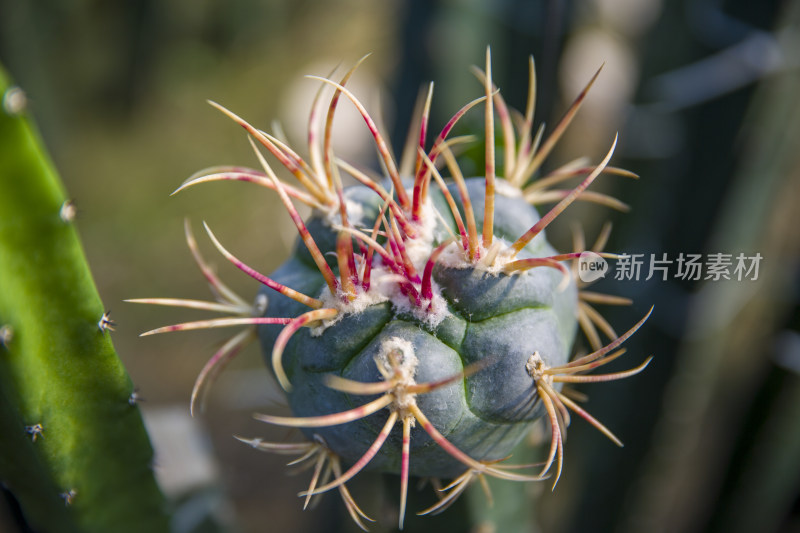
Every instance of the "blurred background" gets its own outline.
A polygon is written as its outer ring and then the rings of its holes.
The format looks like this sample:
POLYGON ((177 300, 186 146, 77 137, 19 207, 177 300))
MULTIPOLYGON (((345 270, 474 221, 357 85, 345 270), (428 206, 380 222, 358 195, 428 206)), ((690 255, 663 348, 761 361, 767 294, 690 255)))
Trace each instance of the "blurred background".
MULTIPOLYGON (((264 273, 276 269, 292 245, 296 233, 274 194, 240 183, 212 184, 169 196, 186 177, 212 164, 256 165, 242 130, 204 102, 211 98, 267 131, 276 120, 296 146, 303 146, 305 124, 317 83, 303 75, 325 75, 338 64, 348 67, 371 52, 350 85, 373 113, 381 116, 399 152, 420 86, 435 80, 431 125, 436 132, 460 106, 483 92, 468 67, 483 64, 485 45, 492 46, 494 78, 510 106, 524 110, 530 53, 537 59, 538 87, 536 122, 554 125, 600 64, 606 65, 574 123, 546 166, 551 169, 583 154, 598 162, 618 131, 621 139, 612 163, 640 174, 639 181, 604 175, 596 187, 632 206, 629 214, 589 205, 576 205, 548 231, 559 249, 571 249, 570 220, 581 220, 591 243, 606 219, 615 223, 608 251, 642 255, 644 262, 639 280, 602 280, 596 290, 634 298, 634 306, 610 309, 605 317, 622 332, 654 305, 654 315, 628 344, 629 356, 617 369, 628 368, 652 352, 656 360, 637 378, 581 390, 590 395, 589 410, 624 440, 621 450, 579 419, 570 428, 564 474, 555 492, 526 486, 543 532, 800 531, 800 317, 798 310, 800 242, 800 1, 696 0, 462 0, 358 2, 354 0, 191 0, 105 2, 94 0, 0 0, 0 60, 23 89, 77 211, 77 222, 100 293, 118 326, 112 338, 136 385, 157 449, 156 467, 165 490, 176 502, 176 531, 342 531, 350 528, 337 497, 327 496, 316 510, 303 512, 296 495, 307 476, 287 476, 282 458, 263 455, 237 442, 231 435, 282 437, 251 419, 251 414, 274 401, 259 351, 253 346, 232 364, 211 392, 206 415, 188 419, 188 400, 195 377, 224 335, 216 331, 140 338, 141 331, 195 317, 188 312, 124 304, 126 298, 165 297, 204 298, 209 294, 183 240, 183 218, 190 218, 202 248, 228 283, 248 299, 258 290, 254 282, 221 260, 200 231, 205 220, 230 250, 264 273), (681 254, 762 256, 756 280, 680 279, 677 260, 681 254), (646 281, 650 258, 672 262, 646 281)), ((361 121, 345 103, 337 117, 337 154, 374 167, 374 153, 361 121)), ((458 131, 482 134, 482 112, 466 116, 458 131)), ((481 149, 474 149, 474 169, 482 168, 481 149)))

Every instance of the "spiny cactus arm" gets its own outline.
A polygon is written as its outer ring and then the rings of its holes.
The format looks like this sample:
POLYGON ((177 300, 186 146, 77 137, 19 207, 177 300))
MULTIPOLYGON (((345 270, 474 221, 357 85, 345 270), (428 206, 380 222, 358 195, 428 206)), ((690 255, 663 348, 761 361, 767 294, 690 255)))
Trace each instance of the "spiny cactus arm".
POLYGON ((2 428, 27 432, 22 440, 11 434, 0 439, 0 477, 16 494, 28 519, 47 532, 168 531, 164 500, 152 473, 153 453, 137 407, 131 381, 114 350, 108 332, 114 326, 101 304, 72 222, 74 212, 38 138, 25 115, 23 92, 11 88, 6 74, 0 68, 0 94, 5 95, 0 117, 0 315, 7 332, 0 350, 0 374, 3 384, 3 421, 14 415, 2 428))
MULTIPOLYGON (((0 477, 8 484, 18 501, 23 502, 32 526, 43 531, 52 531, 55 524, 64 524, 59 531, 70 532, 78 530, 70 521, 68 508, 59 496, 60 490, 44 464, 36 454, 31 442, 36 431, 35 425, 26 426, 17 406, 10 400, 14 396, 12 383, 5 379, 6 375, 0 371, 0 451, 0 477)), ((0 343, 0 357, 5 357, 7 352, 0 343)), ((44 435, 36 435, 37 442, 44 435)))

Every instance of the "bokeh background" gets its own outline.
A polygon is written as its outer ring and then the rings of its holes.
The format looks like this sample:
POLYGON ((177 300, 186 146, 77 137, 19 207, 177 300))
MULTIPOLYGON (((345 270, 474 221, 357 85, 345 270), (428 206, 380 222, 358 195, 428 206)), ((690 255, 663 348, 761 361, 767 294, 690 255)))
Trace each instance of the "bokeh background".
MULTIPOLYGON (((0 0, 0 60, 22 86, 78 213, 77 222, 101 295, 119 325, 112 338, 139 391, 158 451, 156 468, 176 506, 176 531, 344 531, 350 528, 336 497, 325 497, 316 510, 303 512, 295 494, 304 487, 304 476, 287 476, 281 458, 262 455, 234 440, 231 435, 282 437, 251 419, 251 414, 275 401, 258 349, 252 347, 231 365, 211 394, 206 415, 188 420, 188 400, 195 376, 222 337, 217 331, 139 338, 141 331, 194 317, 189 313, 137 306, 122 300, 149 296, 204 297, 208 293, 183 241, 183 219, 189 217, 206 254, 240 295, 254 295, 256 284, 219 258, 200 231, 205 219, 230 250, 266 273, 277 267, 292 245, 295 232, 273 193, 242 184, 213 184, 169 196, 186 177, 207 166, 256 163, 242 131, 204 101, 212 98, 266 130, 275 122, 299 145, 316 83, 305 74, 325 75, 338 64, 349 66, 370 52, 351 85, 371 110, 381 116, 399 151, 420 86, 434 79, 433 129, 482 90, 468 68, 483 61, 485 46, 492 45, 494 78, 512 108, 525 109, 528 55, 535 55, 538 75, 537 121, 553 125, 601 63, 606 66, 572 127, 548 163, 550 169, 581 154, 599 160, 618 131, 621 138, 613 163, 640 174, 638 182, 607 175, 596 186, 632 206, 625 214, 587 205, 573 206, 565 220, 581 220, 591 241, 605 220, 615 222, 609 250, 676 260, 681 253, 762 254, 757 281, 680 280, 674 263, 667 278, 633 281, 603 280, 597 289, 634 298, 634 306, 610 310, 606 317, 621 331, 655 305, 654 316, 628 344, 632 359, 654 353, 656 361, 636 379, 581 389, 591 395, 590 410, 626 441, 620 450, 579 419, 570 428, 564 475, 555 492, 526 486, 543 532, 800 531, 800 347, 798 301, 800 234, 800 2, 792 0, 579 0, 293 1, 144 0, 127 2, 0 0)), ((336 151, 355 162, 376 165, 361 119, 341 105, 336 151)), ((562 221, 549 232, 559 249, 570 249, 570 226, 562 221)), ((10 503, 0 514, 0 527, 15 531, 10 503)), ((481 130, 479 113, 463 122, 462 131, 481 130)), ((371 488, 355 487, 369 498, 381 499, 371 488)))

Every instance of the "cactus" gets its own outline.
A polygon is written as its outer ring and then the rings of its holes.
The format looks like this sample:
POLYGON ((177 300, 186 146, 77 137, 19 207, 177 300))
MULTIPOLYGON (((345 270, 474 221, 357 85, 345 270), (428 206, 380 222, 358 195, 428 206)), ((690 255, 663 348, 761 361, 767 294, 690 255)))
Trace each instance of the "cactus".
MULTIPOLYGON (((582 103, 598 71, 545 142, 532 128, 535 78, 532 59, 529 105, 516 124, 492 80, 488 48, 485 71, 476 71, 485 94, 461 108, 426 150, 426 141, 433 86, 421 106, 418 128, 399 167, 368 111, 345 86, 355 67, 339 81, 315 78, 335 90, 325 115, 320 90, 309 118, 309 162, 280 139, 258 129, 222 106, 212 104, 245 129, 263 170, 218 166, 191 177, 177 190, 212 181, 248 181, 277 191, 301 236, 291 258, 267 277, 229 253, 206 225, 210 239, 225 258, 264 286, 252 306, 229 290, 211 270, 199 252, 187 222, 187 242, 218 300, 214 302, 155 298, 133 300, 140 303, 189 307, 231 313, 231 317, 162 327, 145 334, 201 328, 247 325, 211 358, 195 384, 191 407, 201 403, 207 384, 257 334, 277 382, 284 389, 293 416, 255 415, 269 424, 301 428, 304 441, 283 443, 240 438, 257 449, 300 456, 294 463, 307 461, 315 467, 309 489, 301 494, 307 503, 315 496, 337 488, 353 520, 363 529, 368 516, 357 506, 345 484, 366 467, 400 475, 399 527, 403 528, 410 476, 454 480, 440 491, 440 501, 419 514, 442 513, 476 480, 486 487, 487 476, 512 481, 540 481, 550 477, 554 488, 562 472, 564 435, 572 410, 621 446, 615 435, 578 405, 564 384, 616 380, 641 372, 651 359, 628 371, 597 375, 582 375, 623 355, 620 345, 642 325, 649 314, 618 336, 590 303, 625 303, 620 298, 585 291, 565 262, 578 260, 584 251, 582 243, 575 252, 559 254, 545 240, 544 229, 578 198, 619 208, 617 200, 585 190, 601 173, 632 175, 609 165, 617 139, 599 165, 590 165, 581 158, 540 177, 540 168, 582 103), (330 126, 342 95, 358 109, 373 137, 387 177, 377 178, 333 156, 330 126), (458 145, 471 139, 447 137, 458 120, 478 104, 485 104, 485 176, 464 178, 454 155, 458 145), (537 419, 544 416, 550 426, 550 444, 543 465, 510 464, 509 457, 537 419), (280 181, 256 143, 267 149, 299 181, 299 187, 280 181), (595 351, 571 360, 572 343, 580 323, 595 351), (502 131, 504 180, 495 170, 495 112, 502 131), (292 202, 309 205, 314 213, 304 222, 292 202), (572 190, 553 187, 574 177, 581 181, 572 190), (531 204, 556 203, 543 217, 531 204), (343 170, 358 183, 344 188, 340 175, 343 170), (602 346, 598 329, 610 339, 602 346), (441 177, 445 165, 452 179, 441 177)), ((594 251, 602 254, 603 236, 594 251)))
POLYGON ((86 262, 73 223, 74 212, 28 118, 23 91, 11 85, 7 76, 0 68, 0 91, 4 96, 0 120, 0 350, 0 478, 17 498, 29 523, 38 530, 50 532, 168 531, 164 500, 151 470, 152 451, 133 393, 132 384, 114 350, 108 334, 114 324, 102 306, 86 262))

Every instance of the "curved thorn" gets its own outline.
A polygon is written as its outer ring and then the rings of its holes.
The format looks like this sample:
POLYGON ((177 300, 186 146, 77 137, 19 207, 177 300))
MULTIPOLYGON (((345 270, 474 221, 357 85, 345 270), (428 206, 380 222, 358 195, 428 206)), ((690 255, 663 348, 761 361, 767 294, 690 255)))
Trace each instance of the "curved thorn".
MULTIPOLYGON (((621 212, 627 212, 631 210, 629 205, 607 194, 591 191, 585 191, 575 200, 589 202, 611 208, 621 212)), ((561 201, 571 194, 571 190, 566 190, 561 189, 557 190, 550 190, 524 195, 524 199, 533 206, 561 201)))
POLYGON ((479 472, 491 475, 498 478, 513 481, 538 481, 542 479, 542 476, 529 476, 516 474, 488 466, 473 459, 447 440, 430 422, 418 406, 411 404, 409 409, 416 419, 421 424, 423 428, 440 447, 447 453, 465 465, 479 472))
POLYGON ((249 307, 251 304, 247 302, 220 280, 213 270, 208 264, 200 252, 192 230, 188 218, 184 218, 184 228, 185 238, 193 258, 210 286, 213 293, 220 298, 244 307, 249 307))
POLYGON ((592 251, 597 252, 602 251, 606 246, 611 233, 613 228, 613 223, 610 221, 606 221, 601 229, 601 230, 592 247, 592 251))
POLYGON ((519 143, 519 148, 516 161, 514 164, 513 173, 505 173, 508 177, 509 182, 519 187, 523 185, 525 180, 524 171, 530 148, 530 141, 532 130, 537 88, 536 87, 536 82, 535 63, 532 54, 529 58, 529 80, 525 114, 521 121, 520 128, 522 132, 522 136, 519 143))
POLYGON ((294 223, 303 242, 313 259, 320 273, 323 277, 330 290, 331 294, 335 295, 338 288, 338 283, 331 269, 310 233, 301 217, 292 203, 281 182, 277 177, 253 141, 249 139, 251 145, 256 155, 270 179, 272 180, 284 206, 294 223))
POLYGON ((587 316, 609 339, 613 339, 617 338, 617 334, 613 328, 603 316, 589 304, 579 300, 579 306, 583 308, 583 310, 587 316))
MULTIPOLYGON (((319 116, 321 116, 324 104, 322 100, 322 96, 326 85, 321 83, 312 102, 311 110, 309 114, 307 141, 311 165, 314 169, 314 176, 321 188, 329 190, 332 186, 326 179, 325 170, 321 148, 323 144, 319 142, 320 137, 319 133, 320 123, 319 116)), ((332 77, 340 65, 338 65, 330 71, 327 77, 332 77)))
POLYGON ((286 392, 291 391, 291 385, 285 372, 282 365, 281 358, 283 351, 292 335, 302 327, 311 322, 333 318, 338 314, 338 310, 331 308, 324 308, 307 312, 295 318, 290 320, 278 336, 273 347, 272 356, 272 367, 278 381, 286 392))
POLYGON ((450 132, 455 125, 463 116, 468 111, 473 107, 487 99, 486 96, 481 96, 464 105, 448 122, 443 128, 438 136, 435 140, 429 153, 429 156, 432 162, 436 163, 439 154, 443 152, 443 145, 450 132))
POLYGON ((383 445, 394 426, 398 417, 397 411, 392 411, 384 426, 374 441, 364 454, 354 463, 352 467, 342 474, 336 476, 335 480, 307 492, 302 492, 298 495, 309 497, 313 495, 320 494, 344 484, 360 472, 374 457, 383 445))
MULTIPOLYGON (((274 186, 270 180, 264 175, 238 172, 221 173, 205 175, 188 180, 181 184, 171 195, 174 195, 186 189, 199 184, 207 183, 217 181, 239 181, 253 183, 270 189, 275 190, 274 186)), ((310 195, 291 186, 286 184, 287 193, 292 197, 311 207, 322 209, 324 205, 310 195)))
POLYGON ((433 297, 432 281, 433 269, 438 258, 441 254, 453 241, 452 239, 448 239, 433 250, 426 264, 423 275, 421 290, 421 294, 423 299, 430 301, 433 297))
POLYGON ((243 443, 248 445, 257 450, 273 453, 289 455, 308 452, 308 450, 318 445, 310 442, 286 443, 278 443, 266 442, 259 438, 248 439, 237 435, 233 435, 234 438, 243 443))
POLYGON ((419 220, 422 206, 426 198, 427 186, 424 185, 424 177, 427 174, 421 172, 422 162, 422 157, 425 153, 425 144, 427 132, 430 109, 433 91, 433 84, 431 81, 420 119, 419 136, 417 147, 414 169, 415 181, 414 179, 412 206, 412 219, 419 220))
POLYGON ((326 386, 335 390, 351 394, 366 395, 382 394, 387 392, 397 385, 392 381, 383 381, 372 383, 366 383, 352 380, 332 374, 327 374, 324 379, 326 386))
POLYGON ((220 111, 242 127, 252 136, 250 139, 255 138, 276 157, 283 166, 289 170, 302 184, 311 183, 311 188, 307 187, 308 191, 324 204, 328 201, 324 194, 317 197, 315 193, 320 194, 319 190, 308 179, 299 166, 259 130, 237 115, 214 101, 207 100, 208 103, 220 111))
POLYGON ((556 289, 559 293, 565 290, 572 278, 572 276, 568 268, 557 259, 553 258, 526 258, 528 259, 517 260, 507 263, 502 270, 507 273, 522 271, 537 267, 544 266, 557 269, 562 273, 562 278, 556 289))
POLYGON ((407 416, 403 418, 403 429, 401 459, 401 470, 400 474, 401 478, 400 493, 399 524, 399 530, 403 529, 407 500, 409 472, 410 454, 411 424, 414 418, 407 416))
POLYGON ((560 400, 568 407, 592 425, 618 446, 622 447, 624 446, 618 437, 605 426, 578 405, 573 401, 564 395, 554 391, 558 395, 560 400))
MULTIPOLYGON (((323 140, 323 151, 325 175, 328 181, 329 187, 333 188, 333 179, 331 159, 333 154, 332 145, 332 130, 333 120, 340 96, 341 92, 338 88, 331 98, 326 116, 323 140)), ((358 68, 371 54, 366 54, 359 59, 356 63, 343 77, 340 82, 341 86, 345 86, 353 74, 358 68)), ((326 86, 323 83, 322 87, 326 86)))
POLYGON ((199 404, 200 412, 204 411, 207 392, 219 374, 230 361, 251 341, 255 338, 255 331, 252 329, 246 329, 227 341, 209 360, 204 366, 195 381, 191 395, 190 404, 190 415, 193 417, 195 413, 195 407, 199 404))
MULTIPOLYGON (((308 494, 304 501, 303 510, 305 510, 310 502, 314 490, 320 478, 320 475, 327 459, 325 452, 319 454, 319 456, 316 461, 313 474, 309 484, 308 494)), ((326 478, 330 467, 330 465, 326 471, 326 478)))
POLYGON ((631 305, 634 301, 629 298, 613 295, 609 295, 585 290, 581 290, 579 293, 579 298, 585 302, 609 305, 631 305))
POLYGON ((523 182, 537 171, 546 157, 547 157, 571 122, 584 100, 588 92, 604 67, 604 63, 597 71, 574 101, 540 149, 536 151, 534 156, 525 169, 523 182))
POLYGON ((459 167, 451 150, 448 148, 442 152, 445 158, 446 163, 457 186, 462 204, 465 214, 469 247, 468 248, 468 256, 471 261, 477 259, 477 252, 479 248, 476 225, 473 208, 463 175, 459 167))
POLYGON ((589 317, 585 310, 586 306, 584 303, 579 301, 577 311, 578 311, 577 316, 579 324, 587 339, 592 350, 595 351, 601 349, 603 345, 596 327, 595 325, 589 317))
MULTIPOLYGON (((493 98, 493 103, 496 110, 503 134, 504 152, 504 175, 510 178, 513 174, 514 168, 516 141, 514 128, 508 107, 497 86, 492 82, 493 98)), ((473 65, 472 72, 484 86, 487 82, 487 77, 483 70, 473 65)))
POLYGON ((588 372, 594 369, 609 363, 625 354, 628 350, 624 348, 620 348, 620 349, 606 356, 587 364, 578 366, 568 367, 564 366, 547 368, 544 373, 554 377, 576 374, 583 372, 588 372))
POLYGON ((450 491, 434 505, 416 514, 422 516, 428 515, 435 516, 443 512, 451 506, 465 490, 469 485, 472 479, 473 470, 468 470, 447 486, 440 491, 450 491))
POLYGON ((189 322, 166 326, 151 330, 140 334, 141 337, 164 333, 179 331, 187 331, 201 329, 206 329, 228 327, 245 325, 288 324, 291 319, 286 318, 264 317, 234 317, 230 318, 222 318, 189 322))
MULTIPOLYGON (((557 184, 568 180, 582 174, 588 174, 596 167, 592 166, 587 166, 588 158, 581 157, 563 165, 557 169, 527 185, 523 190, 524 195, 540 192, 557 184)), ((639 176, 624 169, 607 165, 602 174, 611 174, 635 179, 639 176)))
POLYGON ((572 361, 561 367, 565 368, 579 366, 593 361, 602 357, 607 353, 615 349, 624 342, 640 328, 649 317, 653 311, 653 307, 651 307, 644 317, 638 321, 635 325, 622 335, 601 349, 578 359, 572 361))
MULTIPOLYGON (((551 441, 547 459, 540 474, 542 476, 546 474, 551 468, 559 449, 559 444, 561 437, 560 426, 553 401, 555 401, 544 387, 544 380, 537 381, 537 392, 546 410, 551 428, 551 441)), ((556 482, 560 476, 560 470, 556 475, 556 482)))
MULTIPOLYGON (((653 356, 650 356, 641 364, 629 370, 614 373, 595 375, 557 375, 553 377, 553 381, 560 382, 583 383, 591 383, 612 381, 626 378, 637 374, 643 371, 649 364, 653 360, 653 356)), ((604 359, 602 364, 608 361, 604 359)))
POLYGON ((418 136, 417 134, 420 129, 420 118, 423 112, 426 97, 428 90, 420 86, 411 116, 411 121, 409 125, 403 146, 399 168, 399 172, 401 176, 410 176, 415 175, 414 165, 415 165, 418 142, 418 136))
POLYGON ((338 83, 331 80, 316 76, 306 76, 312 79, 316 79, 333 86, 341 91, 354 105, 362 116, 375 141, 378 150, 387 169, 389 176, 395 187, 399 204, 406 210, 409 206, 409 201, 395 164, 389 152, 388 146, 379 131, 375 123, 359 100, 347 89, 338 83))
POLYGON ((452 195, 446 185, 440 173, 433 164, 424 152, 420 154, 433 176, 439 186, 442 193, 447 203, 457 227, 462 241, 462 247, 466 252, 469 248, 469 238, 463 220, 452 195))
POLYGON ((172 298, 142 298, 140 299, 126 299, 125 302, 130 303, 155 305, 175 307, 179 307, 209 311, 224 312, 249 312, 251 308, 249 304, 245 309, 231 304, 188 299, 172 298))
MULTIPOLYGON (((315 455, 319 454, 323 454, 327 453, 322 449, 320 445, 313 443, 311 447, 304 453, 299 457, 287 463, 286 466, 290 467, 301 464, 315 455)), ((307 466, 300 469, 300 471, 307 469, 307 466)))
POLYGON ((276 137, 264 131, 258 130, 263 136, 269 140, 291 160, 293 161, 300 171, 295 173, 295 177, 308 192, 321 203, 328 206, 332 200, 330 193, 326 188, 320 186, 317 180, 310 177, 315 175, 314 170, 285 142, 276 137))
POLYGON ((340 159, 336 159, 336 164, 348 173, 355 179, 375 192, 382 200, 388 204, 392 212, 397 219, 404 231, 408 234, 410 230, 407 218, 400 207, 389 192, 378 183, 369 177, 365 172, 346 162, 340 159))
POLYGON ((493 235, 495 192, 495 154, 493 102, 491 97, 492 91, 491 52, 487 45, 486 54, 486 65, 485 88, 486 103, 485 108, 485 180, 484 213, 482 240, 484 248, 491 248, 493 235))
POLYGON ((389 395, 385 395, 368 403, 353 409, 328 415, 324 415, 309 417, 288 417, 256 414, 255 418, 261 421, 276 425, 292 427, 323 427, 343 424, 349 422, 363 418, 370 415, 391 404, 393 398, 389 395))
MULTIPOLYGON (((363 530, 368 531, 365 525, 361 522, 361 518, 372 522, 376 521, 364 513, 356 503, 349 491, 344 484, 339 487, 340 495, 353 521, 363 530)), ((334 475, 338 477, 341 475, 341 467, 338 457, 334 457, 331 461, 334 475)))
POLYGON ((298 302, 308 306, 314 309, 319 309, 322 305, 321 301, 294 290, 260 273, 247 265, 232 254, 221 244, 205 222, 203 222, 205 228, 212 242, 221 254, 236 267, 257 281, 282 294, 298 302))
MULTIPOLYGON (((418 146, 422 151, 424 153, 431 105, 433 93, 434 83, 430 82, 421 117, 419 131, 419 141, 418 146)), ((416 175, 419 171, 422 163, 418 151, 414 171, 416 175)))
POLYGON ((586 178, 562 200, 545 215, 514 243, 510 247, 516 254, 544 229, 586 189, 603 170, 610 160, 617 143, 618 136, 616 134, 614 140, 610 149, 602 161, 587 178, 586 178))

